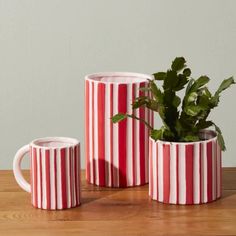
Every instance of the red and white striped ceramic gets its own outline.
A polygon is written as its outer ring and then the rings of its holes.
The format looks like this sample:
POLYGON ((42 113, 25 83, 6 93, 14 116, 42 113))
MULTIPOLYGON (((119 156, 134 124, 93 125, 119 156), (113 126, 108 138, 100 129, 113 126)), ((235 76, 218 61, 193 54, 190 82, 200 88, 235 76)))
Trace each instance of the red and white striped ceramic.
MULTIPOLYGON (((152 76, 134 73, 107 72, 109 73, 103 73, 88 75, 85 79, 85 142, 86 164, 86 177, 89 183, 95 184, 99 186, 116 187, 126 187, 142 185, 148 183, 148 146, 149 132, 147 127, 141 122, 129 118, 117 124, 113 124, 110 118, 117 113, 127 113, 132 114, 132 103, 135 97, 142 95, 149 95, 149 92, 141 91, 139 87, 145 87, 148 83, 148 79, 152 79, 152 76)), ((144 119, 152 125, 153 123, 153 113, 144 107, 133 111, 135 116, 144 119)))
POLYGON ((30 144, 24 146, 16 153, 13 164, 13 169, 16 180, 23 189, 31 194, 31 201, 33 206, 37 208, 52 210, 64 209, 74 207, 80 205, 80 145, 77 139, 57 137, 51 137, 49 138, 43 138, 32 141, 30 144), (30 170, 31 184, 26 181, 23 176, 20 169, 22 158, 29 152, 30 154, 30 160, 31 166, 30 170))
POLYGON ((172 204, 198 204, 211 202, 221 197, 222 177, 221 172, 222 168, 221 159, 221 149, 217 141, 216 133, 212 131, 203 131, 202 136, 206 141, 184 143, 157 141, 155 142, 151 137, 149 143, 150 147, 149 186, 149 194, 152 199, 160 202, 172 204))

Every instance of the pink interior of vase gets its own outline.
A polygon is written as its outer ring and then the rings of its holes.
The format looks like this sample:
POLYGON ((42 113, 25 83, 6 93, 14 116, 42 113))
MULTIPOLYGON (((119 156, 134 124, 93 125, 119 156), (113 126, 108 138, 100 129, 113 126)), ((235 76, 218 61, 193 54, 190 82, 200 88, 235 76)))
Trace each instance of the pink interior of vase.
POLYGON ((32 144, 39 147, 52 148, 59 148, 71 146, 78 144, 78 141, 75 139, 70 138, 56 137, 51 137, 47 138, 44 138, 38 139, 32 142, 32 144))
POLYGON ((137 83, 146 82, 148 78, 149 79, 152 79, 151 76, 142 74, 134 73, 130 73, 109 72, 105 73, 100 73, 87 76, 87 79, 94 81, 102 82, 107 83, 124 83, 122 84, 137 83))

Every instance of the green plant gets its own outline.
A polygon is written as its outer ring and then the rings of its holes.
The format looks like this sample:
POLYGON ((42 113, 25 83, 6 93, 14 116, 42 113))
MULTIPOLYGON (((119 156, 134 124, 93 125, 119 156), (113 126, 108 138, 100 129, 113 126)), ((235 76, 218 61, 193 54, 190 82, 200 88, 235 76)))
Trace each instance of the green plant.
POLYGON ((112 117, 113 124, 119 122, 129 117, 143 121, 151 130, 150 135, 155 140, 160 140, 180 142, 191 142, 200 140, 199 131, 213 126, 218 136, 218 140, 222 150, 226 149, 223 137, 220 128, 212 121, 207 119, 212 109, 218 106, 220 96, 221 92, 235 83, 233 77, 223 80, 216 92, 213 95, 209 90, 207 85, 210 80, 207 76, 201 76, 197 79, 191 78, 191 70, 186 65, 186 60, 182 57, 177 57, 172 63, 171 68, 165 72, 158 72, 153 74, 155 80, 149 80, 148 87, 139 88, 145 91, 150 91, 152 96, 140 96, 136 98, 132 105, 132 109, 137 109, 143 106, 155 112, 158 112, 164 125, 159 129, 155 129, 149 125, 146 121, 141 119, 133 114, 127 114, 119 113, 112 117), (185 93, 182 99, 176 94, 185 88, 185 93), (157 81, 163 81, 162 90, 156 85, 157 81))

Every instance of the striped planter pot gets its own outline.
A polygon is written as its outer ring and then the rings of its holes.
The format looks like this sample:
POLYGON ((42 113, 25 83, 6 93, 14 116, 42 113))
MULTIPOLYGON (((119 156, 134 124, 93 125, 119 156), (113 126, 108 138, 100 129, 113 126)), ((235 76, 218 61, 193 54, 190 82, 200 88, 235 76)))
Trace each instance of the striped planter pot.
POLYGON ((221 173, 222 169, 221 158, 221 149, 217 141, 216 134, 212 131, 205 131, 201 134, 207 139, 205 141, 186 143, 181 143, 157 141, 156 142, 150 138, 149 145, 150 145, 149 180, 149 196, 154 200, 165 203, 174 204, 198 204, 211 202, 221 197, 222 191, 222 177, 221 173))
POLYGON ((52 210, 71 208, 80 205, 80 145, 74 139, 66 138, 59 138, 44 138, 36 140, 20 149, 15 156, 13 168, 16 180, 23 189, 31 193, 31 202, 34 207, 43 209, 52 210), (30 170, 31 184, 26 182, 21 174, 20 168, 20 164, 23 157, 28 151, 30 154, 30 160, 31 166, 30 170))
MULTIPOLYGON (((135 97, 142 95, 149 95, 148 92, 141 91, 139 87, 144 87, 148 84, 147 79, 152 79, 152 77, 147 75, 132 73, 120 73, 103 73, 86 76, 85 81, 85 142, 86 164, 86 178, 88 182, 99 186, 114 187, 126 187, 142 185, 148 183, 148 146, 149 132, 147 127, 142 123, 136 120, 128 119, 117 124, 113 124, 110 118, 119 112, 132 114, 132 103, 135 97)), ((145 108, 134 110, 134 115, 146 120, 152 125, 153 123, 153 113, 145 108)))

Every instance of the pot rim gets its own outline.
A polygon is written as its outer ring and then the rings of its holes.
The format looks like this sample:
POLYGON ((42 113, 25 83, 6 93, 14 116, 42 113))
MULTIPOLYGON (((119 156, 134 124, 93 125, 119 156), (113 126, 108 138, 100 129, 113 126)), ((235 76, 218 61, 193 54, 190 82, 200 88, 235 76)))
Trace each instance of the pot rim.
POLYGON ((149 140, 155 142, 155 143, 170 144, 170 145, 173 144, 182 144, 187 145, 201 143, 207 143, 212 141, 216 141, 217 139, 217 133, 215 131, 211 130, 201 130, 200 133, 204 134, 202 135, 207 135, 212 136, 212 137, 205 140, 196 141, 188 142, 176 142, 159 140, 155 141, 154 139, 149 136, 149 140))
POLYGON ((131 72, 99 72, 97 73, 89 74, 85 76, 85 81, 90 81, 95 83, 112 84, 139 84, 143 82, 147 82, 149 78, 151 80, 153 80, 155 78, 151 75, 146 74, 131 72), (126 82, 122 81, 123 82, 116 81, 118 82, 110 81, 103 81, 97 80, 94 78, 103 77, 113 77, 111 76, 118 77, 135 77, 139 79, 139 81, 134 81, 130 80, 130 82, 126 82))

